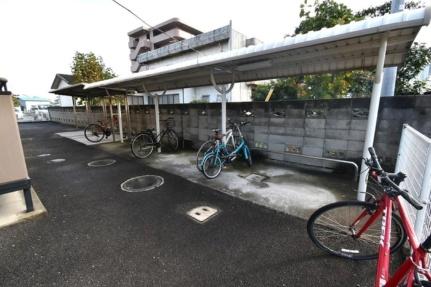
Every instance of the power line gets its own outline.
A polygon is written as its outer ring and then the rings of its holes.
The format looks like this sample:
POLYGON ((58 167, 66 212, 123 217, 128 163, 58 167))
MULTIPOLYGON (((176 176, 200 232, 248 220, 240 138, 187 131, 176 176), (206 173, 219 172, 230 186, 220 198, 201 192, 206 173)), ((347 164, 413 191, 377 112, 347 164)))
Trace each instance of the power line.
MULTIPOLYGON (((111 0, 115 3, 130 13, 134 16, 151 29, 154 30, 156 30, 164 34, 176 42, 180 41, 179 40, 173 37, 161 29, 159 28, 155 28, 155 27, 151 25, 135 13, 133 11, 122 4, 115 0, 111 0)), ((192 50, 195 51, 198 55, 202 53, 201 52, 191 47, 188 47, 192 50)))

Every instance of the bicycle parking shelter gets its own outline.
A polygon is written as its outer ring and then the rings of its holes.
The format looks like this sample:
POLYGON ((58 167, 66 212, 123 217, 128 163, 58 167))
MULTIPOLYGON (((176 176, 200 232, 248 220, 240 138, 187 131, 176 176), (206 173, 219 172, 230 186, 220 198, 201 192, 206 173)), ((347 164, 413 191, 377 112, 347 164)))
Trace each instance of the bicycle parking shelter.
MULTIPOLYGON (((403 65, 407 53, 421 27, 430 24, 431 6, 422 9, 409 10, 342 25, 285 38, 279 41, 256 45, 206 56, 197 55, 194 59, 175 64, 89 84, 84 83, 50 91, 56 94, 82 96, 104 95, 109 97, 109 91, 113 90, 126 94, 131 91, 143 93, 154 96, 157 134, 160 134, 159 104, 158 97, 167 90, 211 85, 222 95, 221 110, 221 123, 222 133, 226 132, 226 96, 236 82, 254 81, 301 75, 327 73, 358 69, 376 69, 369 111, 367 130, 364 143, 363 158, 368 157, 368 147, 373 145, 378 113, 384 67, 403 65)), ((358 199, 365 199, 366 181, 365 164, 362 162, 358 193, 358 199)))

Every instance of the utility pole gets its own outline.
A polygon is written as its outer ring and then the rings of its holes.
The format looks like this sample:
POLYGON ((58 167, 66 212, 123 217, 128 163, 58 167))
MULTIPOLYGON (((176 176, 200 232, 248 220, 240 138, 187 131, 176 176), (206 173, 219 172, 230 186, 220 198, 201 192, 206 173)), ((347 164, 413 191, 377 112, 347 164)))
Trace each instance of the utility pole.
MULTIPOLYGON (((397 71, 397 67, 389 67, 384 69, 383 80, 381 96, 394 96, 395 92, 395 88, 397 71)), ((391 13, 396 13, 404 10, 405 3, 405 0, 392 0, 391 5, 391 13)))

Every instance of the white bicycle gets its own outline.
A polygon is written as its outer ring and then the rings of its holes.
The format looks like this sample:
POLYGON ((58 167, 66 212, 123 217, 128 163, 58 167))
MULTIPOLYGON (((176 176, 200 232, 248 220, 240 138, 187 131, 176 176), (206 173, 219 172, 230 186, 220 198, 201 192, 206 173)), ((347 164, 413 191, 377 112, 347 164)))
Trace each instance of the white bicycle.
POLYGON ((235 149, 236 145, 236 139, 240 133, 237 126, 230 120, 228 120, 229 124, 229 128, 224 135, 220 133, 222 131, 219 129, 212 129, 213 134, 210 139, 202 144, 198 150, 196 160, 196 165, 198 170, 202 171, 201 162, 204 156, 207 152, 212 150, 215 146, 217 140, 221 140, 224 139, 226 144, 227 152, 231 152, 235 149))

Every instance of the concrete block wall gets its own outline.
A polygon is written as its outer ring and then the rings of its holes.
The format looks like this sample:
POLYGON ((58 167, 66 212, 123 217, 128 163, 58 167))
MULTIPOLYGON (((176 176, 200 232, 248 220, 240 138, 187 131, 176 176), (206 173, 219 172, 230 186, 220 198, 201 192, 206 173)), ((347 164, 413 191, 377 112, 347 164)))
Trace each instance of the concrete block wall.
MULTIPOLYGON (((324 162, 297 156, 302 155, 357 161, 361 159, 368 115, 369 98, 320 100, 297 100, 278 102, 255 102, 227 103, 227 116, 234 121, 251 121, 250 125, 244 126, 243 131, 249 144, 255 152, 259 152, 274 160, 296 162, 313 165, 320 165, 324 162), (244 111, 250 111, 256 116, 250 119, 244 116, 244 111)), ((393 166, 395 162, 403 123, 407 123, 427 135, 431 135, 431 96, 410 96, 406 97, 383 97, 380 104, 378 125, 375 137, 375 145, 377 152, 381 155, 388 166, 393 166)), ((160 119, 174 118, 173 126, 180 137, 193 142, 196 147, 206 140, 211 133, 211 129, 220 128, 221 123, 219 103, 189 104, 160 105, 160 119)), ((155 128, 154 106, 132 106, 131 111, 131 127, 135 132, 148 128, 155 128)), ((72 108, 50 108, 51 120, 67 124, 73 124, 72 108)), ((84 111, 78 111, 78 117, 81 123, 85 122, 86 116, 84 111)), ((99 118, 102 113, 93 107, 94 118, 99 118)), ((166 125, 162 121, 161 128, 166 125)))

